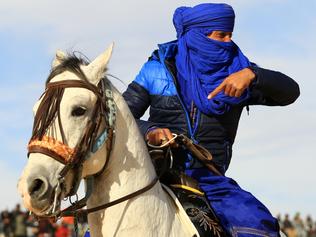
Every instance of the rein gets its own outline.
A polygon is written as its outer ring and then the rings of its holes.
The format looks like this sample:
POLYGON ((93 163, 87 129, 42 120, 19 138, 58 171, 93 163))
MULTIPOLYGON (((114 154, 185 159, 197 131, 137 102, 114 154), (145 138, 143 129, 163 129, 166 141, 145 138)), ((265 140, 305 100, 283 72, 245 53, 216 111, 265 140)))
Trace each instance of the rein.
POLYGON ((141 189, 122 197, 108 203, 103 204, 92 208, 84 209, 82 208, 85 206, 78 206, 79 210, 78 209, 74 209, 70 207, 62 211, 58 214, 58 217, 60 217, 74 216, 78 217, 85 216, 91 213, 105 209, 123 202, 135 197, 149 190, 158 182, 159 178, 157 177, 153 179, 151 183, 141 189))
POLYGON ((176 140, 178 143, 179 144, 184 146, 190 151, 192 155, 198 159, 208 170, 219 176, 223 176, 223 174, 218 170, 213 162, 213 158, 211 154, 207 149, 200 145, 196 144, 190 139, 184 135, 183 134, 179 134, 181 135, 178 135, 176 140))
POLYGON ((161 149, 166 147, 169 146, 172 141, 175 141, 178 145, 182 145, 183 146, 190 151, 192 155, 196 158, 209 170, 215 174, 219 176, 223 176, 223 175, 216 167, 212 160, 213 158, 211 154, 207 149, 200 145, 194 143, 193 141, 183 134, 174 134, 173 132, 173 138, 159 146, 153 145, 148 142, 147 141, 147 146, 151 148, 157 149, 161 149))

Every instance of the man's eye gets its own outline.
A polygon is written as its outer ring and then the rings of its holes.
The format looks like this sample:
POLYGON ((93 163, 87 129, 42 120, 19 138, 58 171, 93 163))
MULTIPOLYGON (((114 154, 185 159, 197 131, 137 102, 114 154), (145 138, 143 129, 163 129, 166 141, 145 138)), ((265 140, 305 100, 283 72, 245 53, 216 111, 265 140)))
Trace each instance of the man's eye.
POLYGON ((224 33, 218 33, 218 37, 223 38, 227 37, 226 36, 226 33, 222 32, 224 33))
POLYGON ((76 107, 72 110, 71 115, 77 117, 84 115, 86 111, 86 108, 82 107, 76 107))

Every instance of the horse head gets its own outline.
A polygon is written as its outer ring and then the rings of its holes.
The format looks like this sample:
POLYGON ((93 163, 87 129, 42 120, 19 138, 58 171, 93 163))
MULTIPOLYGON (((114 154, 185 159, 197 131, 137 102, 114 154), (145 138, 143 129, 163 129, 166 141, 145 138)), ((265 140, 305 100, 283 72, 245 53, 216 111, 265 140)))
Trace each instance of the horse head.
POLYGON ((90 63, 73 55, 67 55, 61 51, 58 51, 52 65, 52 70, 46 82, 46 87, 45 91, 33 108, 35 115, 32 136, 28 145, 28 161, 19 181, 18 188, 22 196, 25 207, 39 216, 47 216, 56 215, 60 210, 61 200, 76 193, 81 179, 97 174, 102 170, 107 162, 108 154, 110 149, 115 117, 115 106, 111 92, 111 86, 105 77, 106 68, 112 52, 113 43, 106 51, 90 63))

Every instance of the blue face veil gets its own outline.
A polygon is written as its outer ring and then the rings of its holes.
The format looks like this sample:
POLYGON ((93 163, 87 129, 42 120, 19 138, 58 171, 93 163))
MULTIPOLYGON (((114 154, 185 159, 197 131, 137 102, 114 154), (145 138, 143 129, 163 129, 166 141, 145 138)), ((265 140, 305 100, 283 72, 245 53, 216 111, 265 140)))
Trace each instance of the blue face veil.
POLYGON ((206 114, 221 115, 228 111, 231 106, 240 104, 249 98, 247 89, 239 98, 227 96, 222 92, 210 100, 207 99, 208 94, 212 92, 226 77, 233 73, 250 66, 250 62, 243 54, 234 42, 222 42, 210 39, 206 36, 215 30, 227 32, 232 32, 234 27, 234 21, 235 15, 232 7, 226 4, 201 4, 194 7, 183 7, 177 8, 174 14, 173 21, 177 32, 178 44, 178 52, 176 56, 177 75, 182 97, 188 109, 193 101, 199 110, 206 114))

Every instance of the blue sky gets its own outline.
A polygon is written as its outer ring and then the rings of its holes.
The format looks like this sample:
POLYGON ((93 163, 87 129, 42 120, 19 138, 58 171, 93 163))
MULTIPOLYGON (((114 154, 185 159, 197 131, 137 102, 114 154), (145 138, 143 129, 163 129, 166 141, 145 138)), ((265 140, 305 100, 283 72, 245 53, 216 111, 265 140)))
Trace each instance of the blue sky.
MULTIPOLYGON (((16 190, 17 180, 26 161, 26 145, 32 130, 32 107, 42 91, 55 51, 60 48, 66 51, 79 50, 92 59, 103 51, 111 42, 115 41, 115 50, 110 66, 110 72, 120 78, 127 84, 132 81, 143 63, 157 44, 174 39, 175 33, 172 24, 172 15, 175 8, 182 5, 192 6, 202 1, 171 1, 163 0, 147 1, 143 0, 125 1, 114 0, 102 1, 93 0, 88 2, 80 0, 58 1, 31 0, 22 2, 17 0, 6 0, 0 2, 0 84, 0 150, 0 189, 6 191, 1 195, 0 209, 11 208, 20 200, 16 190)), ((301 95, 295 104, 287 107, 265 107, 261 106, 251 107, 249 117, 243 112, 234 148, 233 160, 228 175, 237 180, 242 187, 251 192, 266 204, 274 214, 288 212, 292 214, 299 210, 302 214, 311 214, 316 217, 316 203, 315 175, 316 157, 314 149, 316 140, 316 106, 314 91, 316 87, 314 76, 316 64, 315 54, 316 50, 316 0, 307 0, 303 2, 291 0, 240 0, 236 1, 225 1, 234 7, 236 14, 234 40, 248 57, 262 67, 280 71, 292 77, 300 84, 301 95)), ((127 87, 116 82, 117 87, 122 91, 127 87)))

